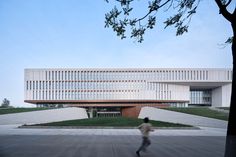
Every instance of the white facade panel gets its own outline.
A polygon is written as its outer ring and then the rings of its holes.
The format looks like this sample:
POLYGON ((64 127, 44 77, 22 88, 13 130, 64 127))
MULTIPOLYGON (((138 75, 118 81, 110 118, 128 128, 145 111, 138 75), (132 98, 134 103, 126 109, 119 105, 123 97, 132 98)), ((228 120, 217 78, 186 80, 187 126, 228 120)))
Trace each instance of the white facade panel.
POLYGON ((222 105, 220 106, 225 107, 229 107, 230 106, 230 102, 231 94, 232 86, 233 85, 230 84, 222 86, 222 105))
POLYGON ((223 106, 222 103, 222 87, 219 87, 213 90, 212 91, 212 106, 217 107, 223 106))
POLYGON ((213 90, 212 91, 212 106, 217 107, 228 107, 230 106, 231 90, 231 84, 228 84, 217 88, 213 90))
POLYGON ((231 91, 232 71, 231 69, 183 69, 158 68, 108 69, 95 69, 25 69, 25 89, 25 100, 36 100, 34 101, 43 100, 151 100, 160 101, 164 100, 167 102, 169 101, 173 103, 186 102, 190 102, 190 92, 193 90, 199 91, 204 90, 212 91, 212 106, 227 106, 229 103, 231 91))

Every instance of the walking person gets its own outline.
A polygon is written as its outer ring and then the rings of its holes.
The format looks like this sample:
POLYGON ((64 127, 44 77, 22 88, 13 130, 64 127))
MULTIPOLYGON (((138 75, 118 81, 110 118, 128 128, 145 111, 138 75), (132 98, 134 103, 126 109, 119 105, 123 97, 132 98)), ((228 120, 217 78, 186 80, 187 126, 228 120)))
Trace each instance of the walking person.
POLYGON ((150 122, 149 124, 149 119, 150 118, 146 117, 143 119, 144 123, 143 123, 139 126, 138 127, 139 131, 140 130, 142 134, 142 143, 138 150, 136 152, 137 156, 140 157, 140 151, 144 151, 145 152, 147 147, 151 144, 151 142, 149 138, 149 135, 150 131, 155 131, 152 128, 152 126, 150 122))

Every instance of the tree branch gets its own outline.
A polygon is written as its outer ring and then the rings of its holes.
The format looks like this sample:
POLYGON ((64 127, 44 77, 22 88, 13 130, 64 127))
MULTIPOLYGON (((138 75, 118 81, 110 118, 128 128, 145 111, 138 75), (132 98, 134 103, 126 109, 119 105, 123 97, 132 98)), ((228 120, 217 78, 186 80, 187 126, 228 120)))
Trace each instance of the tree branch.
MULTIPOLYGON (((144 14, 137 18, 133 18, 129 16, 133 9, 131 5, 134 0, 113 0, 120 4, 121 9, 120 11, 115 7, 109 13, 105 14, 105 27, 112 27, 113 31, 117 33, 117 36, 121 36, 121 39, 125 38, 126 29, 131 29, 131 38, 137 38, 138 42, 142 42, 145 31, 149 29, 153 29, 156 23, 156 13, 161 9, 166 7, 169 9, 173 5, 173 10, 177 10, 178 14, 176 14, 167 19, 164 23, 166 26, 174 26, 176 29, 176 35, 182 35, 183 33, 188 31, 188 26, 191 19, 192 15, 196 13, 196 10, 201 0, 148 0, 148 9, 144 14), (177 5, 175 8, 175 3, 177 5), (187 22, 187 18, 189 21, 187 22)), ((231 2, 233 0, 227 0, 227 4, 231 2)), ((224 0, 220 0, 219 4, 223 5, 220 2, 224 0)), ((111 0, 104 0, 108 2, 111 0)))
POLYGON ((230 14, 226 8, 231 2, 231 0, 229 0, 229 2, 225 5, 222 4, 221 0, 215 0, 215 1, 217 4, 220 10, 220 12, 219 13, 223 15, 229 22, 232 22, 233 21, 233 17, 231 13, 230 14))
POLYGON ((164 6, 169 2, 172 0, 167 0, 166 2, 159 6, 159 8, 163 7, 164 6))
MULTIPOLYGON (((150 10, 146 15, 141 18, 137 19, 136 22, 141 21, 144 19, 154 11, 157 11, 155 10, 150 10)), ((162 4, 163 5, 158 6, 158 9, 163 7, 164 6, 169 2, 172 0, 167 0, 167 1, 162 4)))
POLYGON ((226 7, 230 4, 232 0, 229 0, 228 3, 225 4, 226 7))

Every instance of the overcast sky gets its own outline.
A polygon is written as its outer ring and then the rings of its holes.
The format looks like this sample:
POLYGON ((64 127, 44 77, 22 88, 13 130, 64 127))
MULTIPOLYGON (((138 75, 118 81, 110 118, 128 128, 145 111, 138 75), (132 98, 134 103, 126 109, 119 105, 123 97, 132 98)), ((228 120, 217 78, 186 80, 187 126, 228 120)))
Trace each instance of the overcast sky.
MULTIPOLYGON (((112 8, 113 4, 108 4, 103 0, 88 0, 84 1, 72 0, 0 0, 0 52, 1 56, 0 67, 0 102, 5 98, 10 100, 12 106, 33 106, 24 103, 24 69, 27 68, 121 68, 133 68, 137 67, 154 68, 232 68, 231 48, 228 44, 224 49, 222 45, 232 34, 231 26, 219 13, 218 9, 214 1, 204 0, 201 2, 196 15, 193 16, 188 33, 177 37, 175 35, 175 30, 171 28, 164 29, 163 20, 167 18, 160 11, 157 15, 157 28, 147 31, 144 37, 144 42, 140 44, 129 38, 122 40, 110 29, 104 28, 104 14, 112 8)), ((234 0, 230 10, 234 9, 236 0, 234 0)), ((141 5, 136 10, 147 9, 141 5)))

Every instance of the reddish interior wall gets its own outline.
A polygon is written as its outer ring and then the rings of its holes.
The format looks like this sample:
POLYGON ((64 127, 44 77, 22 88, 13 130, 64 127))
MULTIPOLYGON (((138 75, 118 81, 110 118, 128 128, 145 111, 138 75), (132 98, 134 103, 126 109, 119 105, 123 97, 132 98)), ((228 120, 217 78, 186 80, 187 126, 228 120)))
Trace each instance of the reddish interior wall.
POLYGON ((131 107, 123 107, 121 110, 122 117, 123 116, 125 117, 138 118, 140 112, 142 107, 147 107, 145 106, 153 107, 164 108, 169 106, 170 105, 162 104, 141 104, 143 105, 139 105, 131 107))

